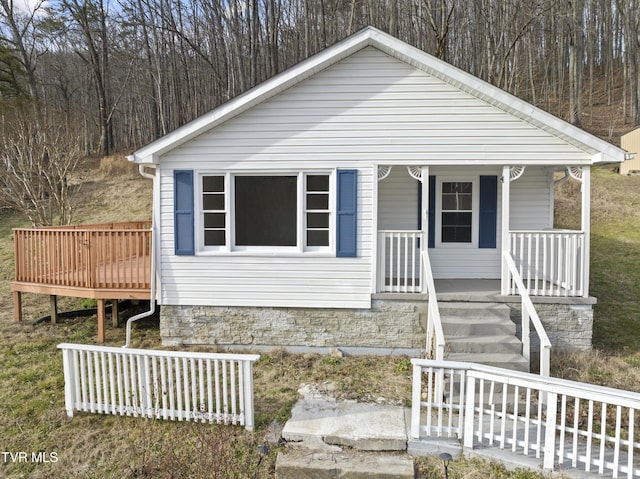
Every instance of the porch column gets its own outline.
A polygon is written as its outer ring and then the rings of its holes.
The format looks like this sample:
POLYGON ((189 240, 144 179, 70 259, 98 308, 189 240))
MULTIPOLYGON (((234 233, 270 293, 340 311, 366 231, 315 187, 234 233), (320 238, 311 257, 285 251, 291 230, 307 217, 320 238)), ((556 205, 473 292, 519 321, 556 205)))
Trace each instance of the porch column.
MULTIPOLYGON (((429 166, 422 166, 421 171, 421 192, 422 202, 420 215, 421 213, 421 252, 428 254, 429 222, 429 215, 433 213, 428 210, 429 202, 429 166)), ((423 273, 421 276, 422 278, 420 286, 423 294, 427 292, 427 283, 423 273)), ((422 260, 419 261, 422 268, 422 260)))
POLYGON ((509 232, 510 226, 509 222, 510 214, 510 185, 511 175, 509 166, 503 166, 502 177, 502 193, 501 197, 502 201, 501 208, 501 253, 501 295, 508 295, 509 291, 509 272, 507 264, 504 258, 504 253, 509 250, 509 232))
POLYGON ((587 297, 589 294, 589 277, 590 271, 589 267, 590 249, 590 167, 586 166, 582 168, 582 185, 581 226, 584 236, 583 240, 584 242, 582 257, 582 261, 583 269, 582 273, 583 279, 583 297, 587 297))
MULTIPOLYGON (((420 186, 422 189, 421 193, 422 197, 422 211, 420 211, 420 216, 422 219, 422 232, 420 240, 420 245, 423 253, 429 254, 429 216, 435 212, 429 211, 429 166, 423 166, 420 178, 421 183, 420 186)), ((425 277, 424 281, 420 281, 420 288, 423 294, 427 292, 427 282, 425 277)), ((422 268, 422 260, 419 261, 422 268)))

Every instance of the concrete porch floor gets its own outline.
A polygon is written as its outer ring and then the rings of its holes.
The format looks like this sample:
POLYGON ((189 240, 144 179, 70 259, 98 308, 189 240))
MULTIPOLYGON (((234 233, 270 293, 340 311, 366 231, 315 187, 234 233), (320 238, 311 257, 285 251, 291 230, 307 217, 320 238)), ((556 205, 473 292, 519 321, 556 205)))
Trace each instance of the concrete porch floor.
POLYGON ((437 295, 439 301, 458 301, 499 302, 504 301, 507 297, 501 295, 500 290, 501 284, 500 280, 486 279, 436 279, 434 282, 437 295))

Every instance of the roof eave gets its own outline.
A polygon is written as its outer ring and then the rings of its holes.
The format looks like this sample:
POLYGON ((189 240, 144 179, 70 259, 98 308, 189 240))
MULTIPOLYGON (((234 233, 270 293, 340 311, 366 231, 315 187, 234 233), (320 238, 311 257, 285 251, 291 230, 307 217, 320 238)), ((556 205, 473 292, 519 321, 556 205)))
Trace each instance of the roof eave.
POLYGON ((258 85, 177 129, 133 153, 131 157, 135 163, 157 163, 162 155, 169 151, 174 149, 202 133, 268 99, 320 71, 336 63, 371 44, 370 32, 373 28, 369 27, 314 55, 258 85))
POLYGON ((202 133, 241 113, 368 46, 372 46, 433 76, 562 139, 591 155, 593 164, 624 162, 624 150, 617 147, 480 79, 373 27, 368 27, 299 63, 192 121, 138 150, 129 157, 132 162, 143 164, 157 164, 163 155, 202 133))

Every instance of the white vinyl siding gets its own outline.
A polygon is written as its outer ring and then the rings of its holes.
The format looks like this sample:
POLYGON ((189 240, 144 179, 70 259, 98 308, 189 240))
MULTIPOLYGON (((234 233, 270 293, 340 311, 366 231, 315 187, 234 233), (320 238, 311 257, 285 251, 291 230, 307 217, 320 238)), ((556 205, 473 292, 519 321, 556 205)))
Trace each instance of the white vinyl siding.
POLYGON ((174 150, 163 157, 163 164, 179 158, 224 167, 261 168, 269 161, 269 168, 275 169, 302 162, 322 168, 337 161, 352 162, 366 161, 397 165, 459 162, 496 165, 541 161, 563 164, 589 159, 588 155, 567 143, 425 73, 369 47, 338 63, 174 150))
POLYGON ((411 177, 404 166, 393 167, 388 177, 378 183, 378 230, 417 230, 419 214, 418 211, 418 181, 411 177))
MULTIPOLYGON (((431 165, 430 174, 440 175, 439 168, 449 176, 459 174, 454 166, 463 166, 464 174, 501 174, 502 164, 544 163, 561 165, 589 161, 591 156, 556 137, 374 48, 368 47, 290 88, 163 155, 160 161, 160 200, 162 280, 161 300, 163 304, 253 306, 369 307, 374 273, 374 199, 375 164, 396 165, 391 175, 400 175, 405 165, 431 165), (336 258, 323 252, 283 255, 174 256, 173 240, 173 169, 194 169, 194 175, 209 171, 260 174, 333 170, 337 168, 358 168, 358 256, 354 258, 336 258), (494 165, 490 173, 479 165, 494 165)), ((435 249, 432 261, 436 277, 449 278, 500 277, 500 238, 496 249, 435 249)), ((417 229, 417 185, 407 174, 406 184, 410 197, 400 216, 395 217, 399 199, 393 199, 394 205, 383 205, 381 188, 379 228, 417 229)))
POLYGON ((368 308, 370 304, 372 273, 372 206, 371 168, 358 171, 358 258, 338 258, 332 253, 322 251, 292 252, 279 254, 244 251, 232 251, 225 254, 197 254, 193 256, 175 256, 173 242, 173 173, 163 168, 160 173, 161 209, 160 220, 161 224, 160 247, 162 261, 160 303, 168 305, 263 306, 279 307, 294 306, 307 307, 368 308))
POLYGON ((553 215, 552 192, 549 185, 552 180, 551 172, 547 168, 531 166, 526 168, 524 174, 519 178, 511 183, 510 226, 510 230, 539 230, 548 229, 553 226, 553 215))

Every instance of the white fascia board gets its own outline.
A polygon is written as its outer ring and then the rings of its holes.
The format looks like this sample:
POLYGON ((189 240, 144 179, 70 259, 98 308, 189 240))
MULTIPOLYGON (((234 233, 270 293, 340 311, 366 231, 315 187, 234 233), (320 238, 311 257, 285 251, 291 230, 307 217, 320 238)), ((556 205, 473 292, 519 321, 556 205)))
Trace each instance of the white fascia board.
POLYGON ((242 94, 184 125, 133 153, 130 157, 137 163, 157 163, 162 155, 204 132, 272 97, 333 64, 338 62, 370 44, 369 29, 365 29, 322 51, 269 79, 242 94))
POLYGON ((624 161, 624 150, 593 135, 529 103, 514 96, 507 92, 445 62, 378 30, 372 29, 370 33, 372 40, 372 45, 384 52, 490 104, 560 138, 584 151, 592 157, 592 164, 607 162, 619 162, 624 161))

